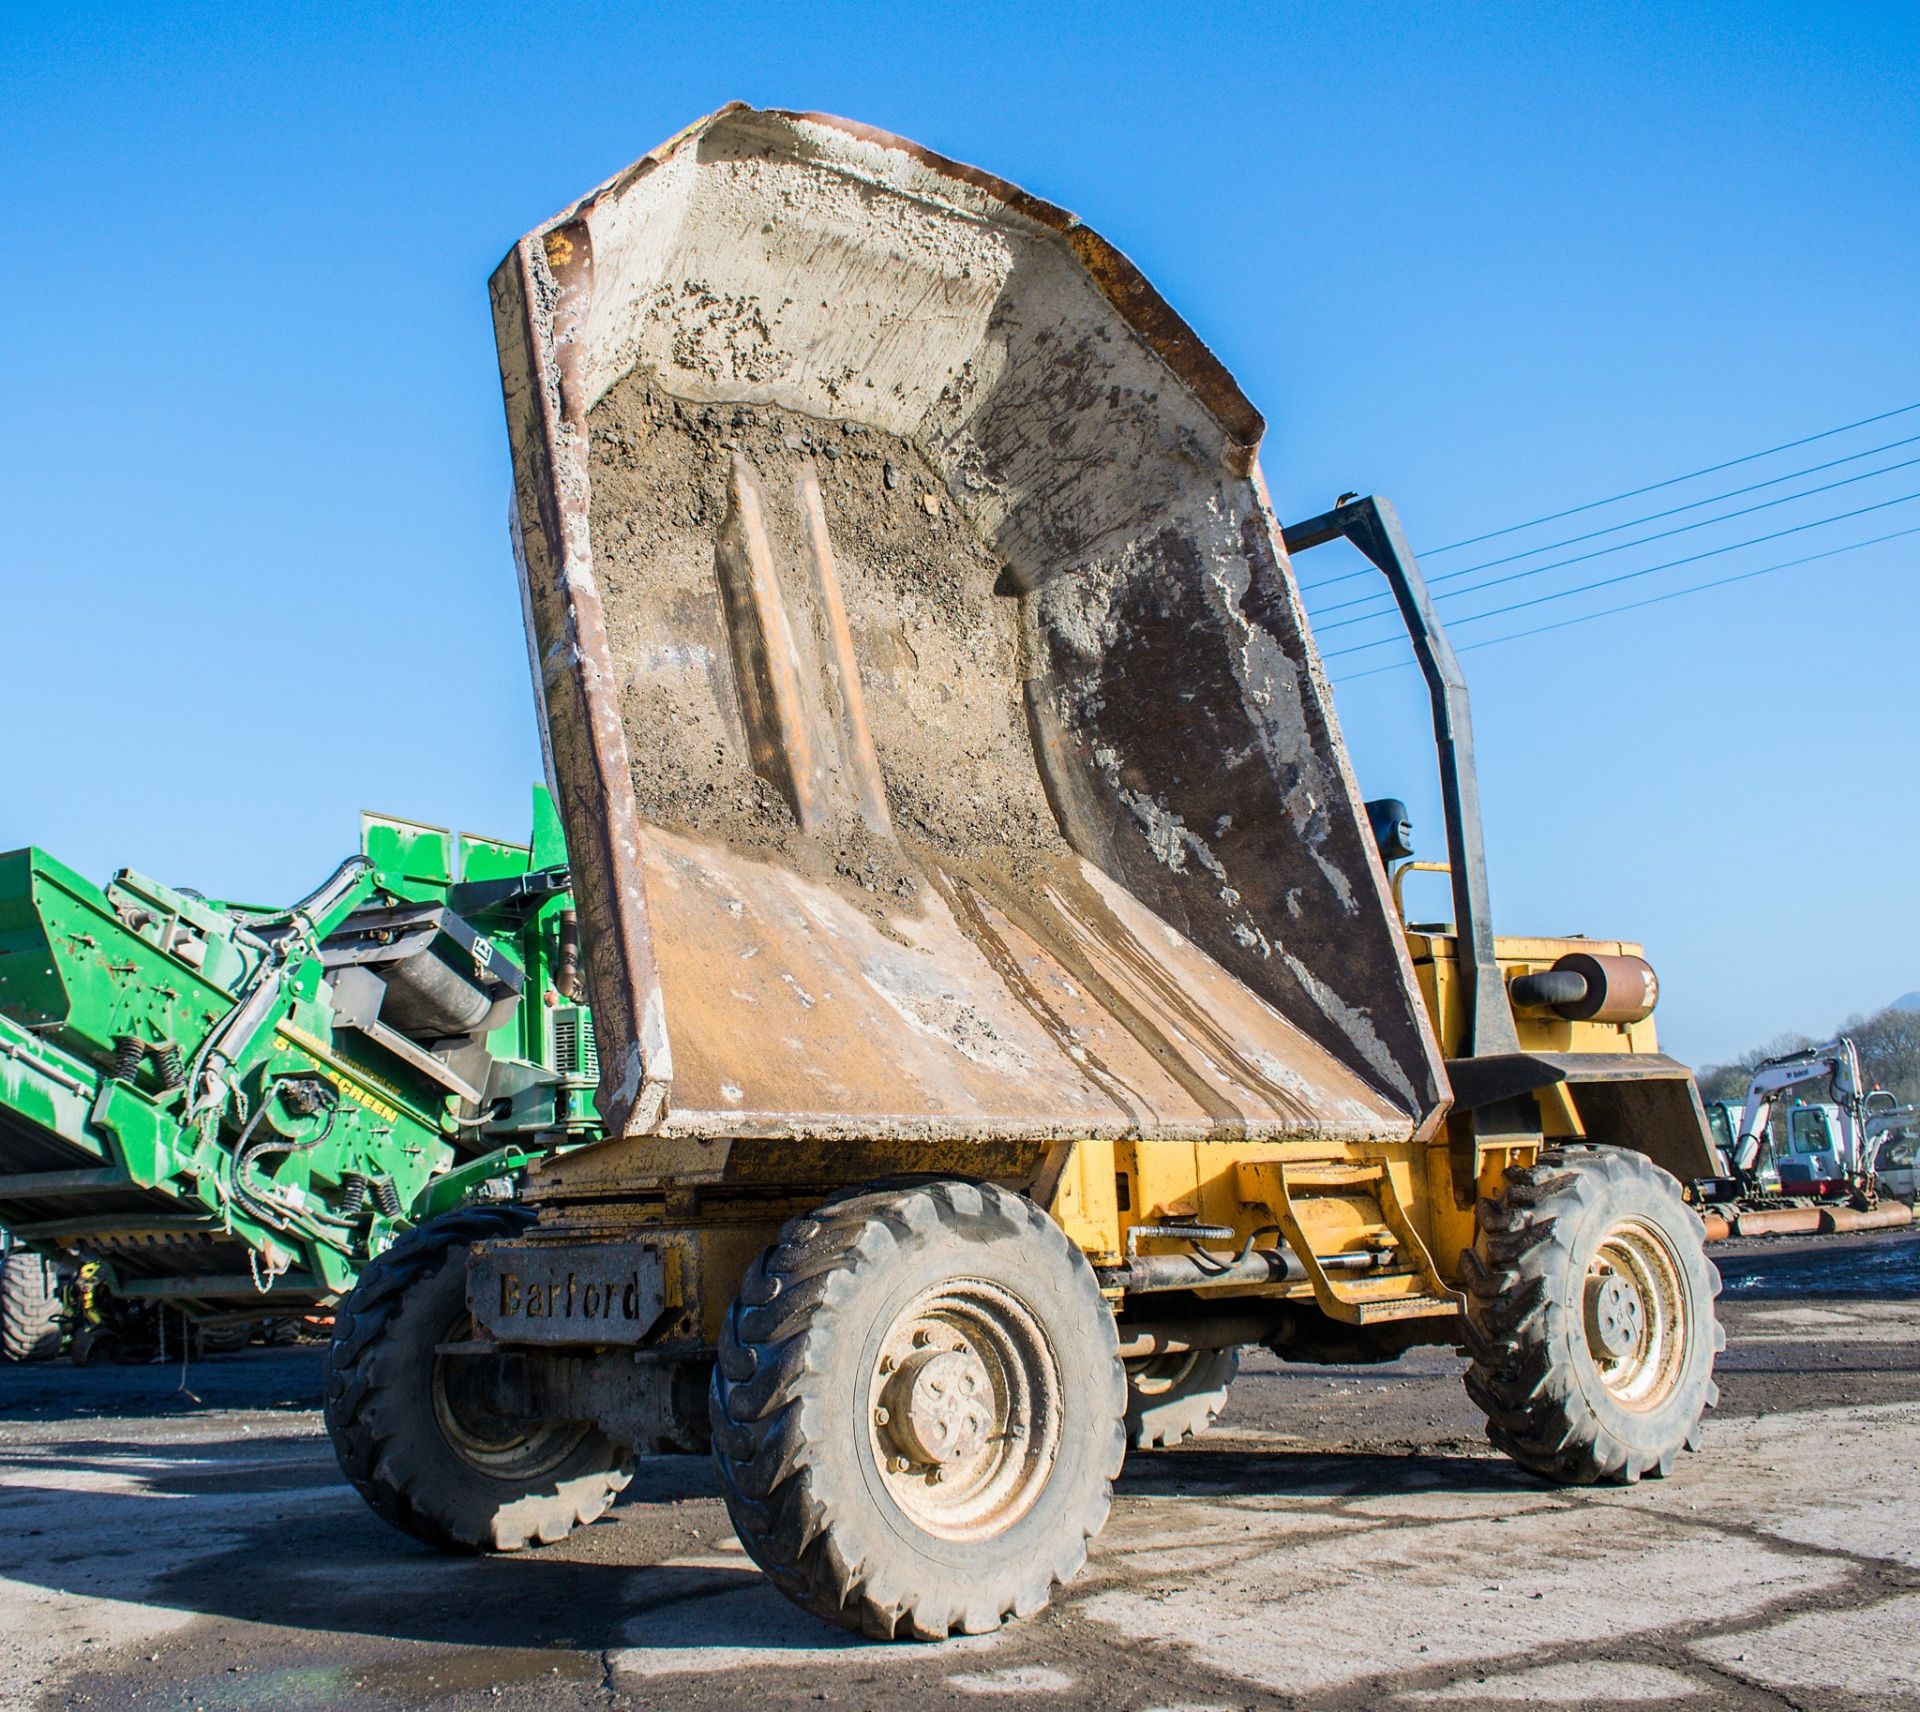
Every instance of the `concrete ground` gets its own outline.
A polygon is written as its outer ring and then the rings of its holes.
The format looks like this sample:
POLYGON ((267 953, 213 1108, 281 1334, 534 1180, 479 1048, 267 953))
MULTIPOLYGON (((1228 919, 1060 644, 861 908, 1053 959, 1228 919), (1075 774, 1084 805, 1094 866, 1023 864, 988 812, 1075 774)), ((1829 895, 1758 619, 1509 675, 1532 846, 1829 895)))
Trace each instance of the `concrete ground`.
POLYGON ((340 1481, 317 1417, 317 1356, 311 1350, 232 1357, 179 1368, 0 1370, 0 1706, 240 1708, 902 1706, 1146 1708, 1509 1708, 1522 1705, 1847 1708, 1920 1703, 1920 1236, 1725 1245, 1723 1400, 1703 1448, 1669 1480, 1626 1489, 1552 1491, 1489 1451, 1450 1354, 1419 1354, 1378 1370, 1288 1369, 1262 1355, 1247 1364, 1222 1427, 1197 1445, 1131 1460, 1087 1572, 1042 1620, 940 1647, 869 1644, 814 1623, 766 1587, 735 1545, 703 1460, 658 1459, 608 1518, 558 1548, 510 1559, 445 1560, 384 1527, 340 1481))

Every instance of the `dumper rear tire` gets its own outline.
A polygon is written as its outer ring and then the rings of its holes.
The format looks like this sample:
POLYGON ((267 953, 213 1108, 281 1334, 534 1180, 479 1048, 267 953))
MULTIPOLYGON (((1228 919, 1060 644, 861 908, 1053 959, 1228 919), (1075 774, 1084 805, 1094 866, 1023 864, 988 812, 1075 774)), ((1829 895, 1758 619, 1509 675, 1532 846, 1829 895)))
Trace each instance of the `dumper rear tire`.
POLYGON ((1239 1369, 1238 1349, 1219 1349, 1144 1357, 1126 1362, 1128 1401, 1126 1424, 1128 1444, 1134 1450, 1168 1449, 1210 1428, 1225 1408, 1230 1386, 1239 1369))
POLYGON ((257 1322, 248 1321, 239 1324, 199 1327, 199 1351, 204 1357, 236 1353, 250 1347, 258 1328, 257 1322))
POLYGON ((1472 1361, 1465 1387, 1486 1414, 1488 1438, 1527 1470, 1560 1484, 1629 1483, 1670 1473, 1680 1450, 1698 1448, 1703 1412, 1719 1400, 1712 1369, 1725 1340, 1713 1307, 1722 1283, 1705 1252, 1701 1222, 1685 1203, 1679 1183, 1639 1153, 1611 1147, 1549 1148, 1534 1165, 1509 1169, 1504 1196, 1479 1203, 1477 1245, 1463 1257, 1469 1289, 1466 1336, 1472 1361))
POLYGON ((1085 1561, 1088 1542, 1104 1524, 1124 1452, 1125 1385, 1113 1320, 1086 1259, 1032 1202, 990 1185, 937 1181, 846 1196, 790 1223, 749 1270, 723 1328, 709 1399, 715 1461, 737 1537, 781 1591, 815 1614, 882 1639, 984 1632, 1039 1611, 1085 1561))
POLYGON ((338 1313, 325 1365, 324 1415, 342 1470, 375 1512, 392 1525, 445 1552, 504 1552, 557 1541, 603 1514, 632 1477, 630 1456, 597 1428, 572 1422, 528 1425, 489 1415, 468 1364, 495 1357, 436 1354, 439 1344, 460 1341, 470 1329, 465 1292, 465 1259, 474 1242, 518 1234, 533 1215, 519 1206, 481 1206, 448 1213, 408 1233, 365 1271, 338 1313))
POLYGON ((61 1339, 60 1326, 59 1276, 53 1262, 27 1249, 10 1249, 0 1260, 0 1352, 8 1361, 21 1362, 49 1359, 58 1353, 61 1339))

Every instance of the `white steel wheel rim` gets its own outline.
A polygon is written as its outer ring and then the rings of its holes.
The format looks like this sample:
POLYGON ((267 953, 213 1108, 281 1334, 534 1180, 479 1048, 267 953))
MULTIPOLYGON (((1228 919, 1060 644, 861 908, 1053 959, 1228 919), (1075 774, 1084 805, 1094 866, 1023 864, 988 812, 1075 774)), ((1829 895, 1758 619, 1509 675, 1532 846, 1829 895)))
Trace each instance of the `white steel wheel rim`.
POLYGON ((1012 1291, 990 1280, 946 1280, 918 1294, 895 1316, 879 1342, 867 1387, 868 1448, 887 1495, 907 1521, 930 1536, 957 1542, 984 1540, 1005 1533, 1033 1508, 1047 1484, 1061 1449, 1063 1400, 1057 1359, 1040 1321, 1012 1291))
MULTIPOLYGON (((559 1469, 585 1439, 590 1429, 578 1423, 550 1422, 528 1425, 499 1418, 486 1405, 484 1378, 472 1364, 500 1359, 493 1356, 435 1354, 430 1380, 430 1395, 435 1422, 447 1446, 471 1469, 492 1479, 513 1483, 539 1479, 559 1469)), ((460 1338, 472 1336, 472 1319, 464 1317, 457 1328, 460 1338)))
POLYGON ((1614 1402, 1637 1413, 1656 1410, 1670 1398, 1681 1381, 1687 1354, 1689 1292, 1680 1258, 1664 1235, 1649 1222, 1636 1218, 1617 1221, 1606 1229, 1585 1270, 1579 1306, 1585 1348, 1601 1383, 1614 1402))

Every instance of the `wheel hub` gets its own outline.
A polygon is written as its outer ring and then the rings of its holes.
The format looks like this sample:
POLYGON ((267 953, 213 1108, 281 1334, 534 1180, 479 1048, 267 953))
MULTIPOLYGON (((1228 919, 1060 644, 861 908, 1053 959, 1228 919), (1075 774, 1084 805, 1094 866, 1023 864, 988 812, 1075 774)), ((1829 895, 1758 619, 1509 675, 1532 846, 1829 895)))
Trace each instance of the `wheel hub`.
POLYGON ((1681 1381, 1690 1351, 1689 1290, 1681 1263, 1671 1241, 1649 1220, 1629 1215, 1608 1226, 1591 1256, 1579 1300, 1587 1353, 1599 1381, 1619 1406, 1642 1412, 1661 1408, 1681 1381))
MULTIPOLYGON (((475 1472, 495 1479, 517 1482, 540 1478, 559 1467, 591 1431, 585 1424, 530 1419, 501 1356, 435 1354, 430 1376, 430 1398, 435 1420, 448 1447, 475 1472)), ((447 1328, 448 1341, 464 1341, 473 1335, 471 1319, 464 1314, 447 1328)))
POLYGON ((914 1356, 894 1374, 883 1396, 889 1416, 888 1436, 911 1462, 945 1467, 978 1455, 993 1431, 992 1387, 985 1364, 972 1348, 964 1346, 945 1349, 929 1349, 914 1356))
POLYGON ((1586 1291, 1585 1313, 1587 1336, 1595 1352, 1610 1360, 1624 1360, 1639 1346, 1645 1331, 1645 1308, 1640 1295, 1631 1280, 1614 1271, 1588 1277, 1586 1291))
POLYGON ((1041 1495, 1058 1453, 1064 1415, 1057 1362, 1039 1320, 1012 1290, 986 1279, 954 1278, 933 1286, 902 1308, 878 1343, 869 1384, 869 1442, 876 1469, 891 1500, 906 1519, 928 1534, 951 1540, 988 1539, 1014 1525, 1041 1495))

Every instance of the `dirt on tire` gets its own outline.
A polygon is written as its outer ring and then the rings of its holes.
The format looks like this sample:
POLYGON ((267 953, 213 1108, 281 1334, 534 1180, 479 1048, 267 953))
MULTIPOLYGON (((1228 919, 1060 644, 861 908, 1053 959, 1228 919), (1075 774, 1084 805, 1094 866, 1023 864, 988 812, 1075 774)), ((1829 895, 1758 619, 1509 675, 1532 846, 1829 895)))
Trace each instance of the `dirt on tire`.
POLYGON ((1084 1257, 1032 1202, 991 1185, 937 1182, 842 1197, 794 1221, 749 1270, 723 1328, 710 1396, 715 1464, 736 1535, 770 1580, 805 1610, 878 1639, 943 1639, 953 1632, 981 1633, 1038 1612, 1085 1561, 1088 1542, 1105 1523, 1124 1453, 1124 1383, 1113 1322, 1084 1257), (970 1532, 959 1545, 897 1506, 876 1473, 865 1416, 873 1357, 890 1315, 915 1294, 952 1280, 1009 1289, 1044 1321, 1060 1399, 1058 1443, 1038 1497, 1001 1527, 970 1532))
POLYGON ((58 1353, 61 1342, 59 1280, 54 1263, 27 1249, 11 1249, 0 1261, 0 1353, 7 1361, 22 1362, 49 1359, 58 1353))
POLYGON ((1713 1307, 1722 1283, 1705 1251, 1700 1222, 1682 1198, 1679 1183, 1640 1154, 1614 1147, 1570 1146, 1546 1149, 1535 1164, 1508 1169, 1505 1196, 1480 1203, 1476 1246, 1465 1256, 1469 1303, 1464 1325, 1472 1364, 1465 1377, 1466 1390, 1486 1414, 1488 1439, 1532 1473, 1562 1484, 1629 1483, 1669 1474, 1680 1451, 1699 1447, 1702 1417, 1719 1399, 1712 1368, 1726 1341, 1713 1307), (1671 1381, 1660 1394, 1623 1402, 1610 1393, 1591 1352, 1588 1319, 1594 1255, 1623 1222, 1655 1231, 1673 1258, 1681 1311, 1664 1331, 1649 1325, 1643 1336, 1676 1338, 1671 1381))
POLYGON ((631 1478, 631 1459, 595 1428, 582 1428, 562 1457, 527 1481, 479 1468, 456 1450, 440 1417, 433 1391, 436 1347, 465 1316, 464 1257, 476 1241, 519 1234, 532 1219, 531 1212, 518 1206, 479 1206, 448 1213, 412 1230, 368 1267, 338 1313, 324 1371, 324 1418, 342 1470, 369 1506, 389 1524, 438 1549, 455 1553, 510 1551, 558 1540, 604 1513, 631 1478))

